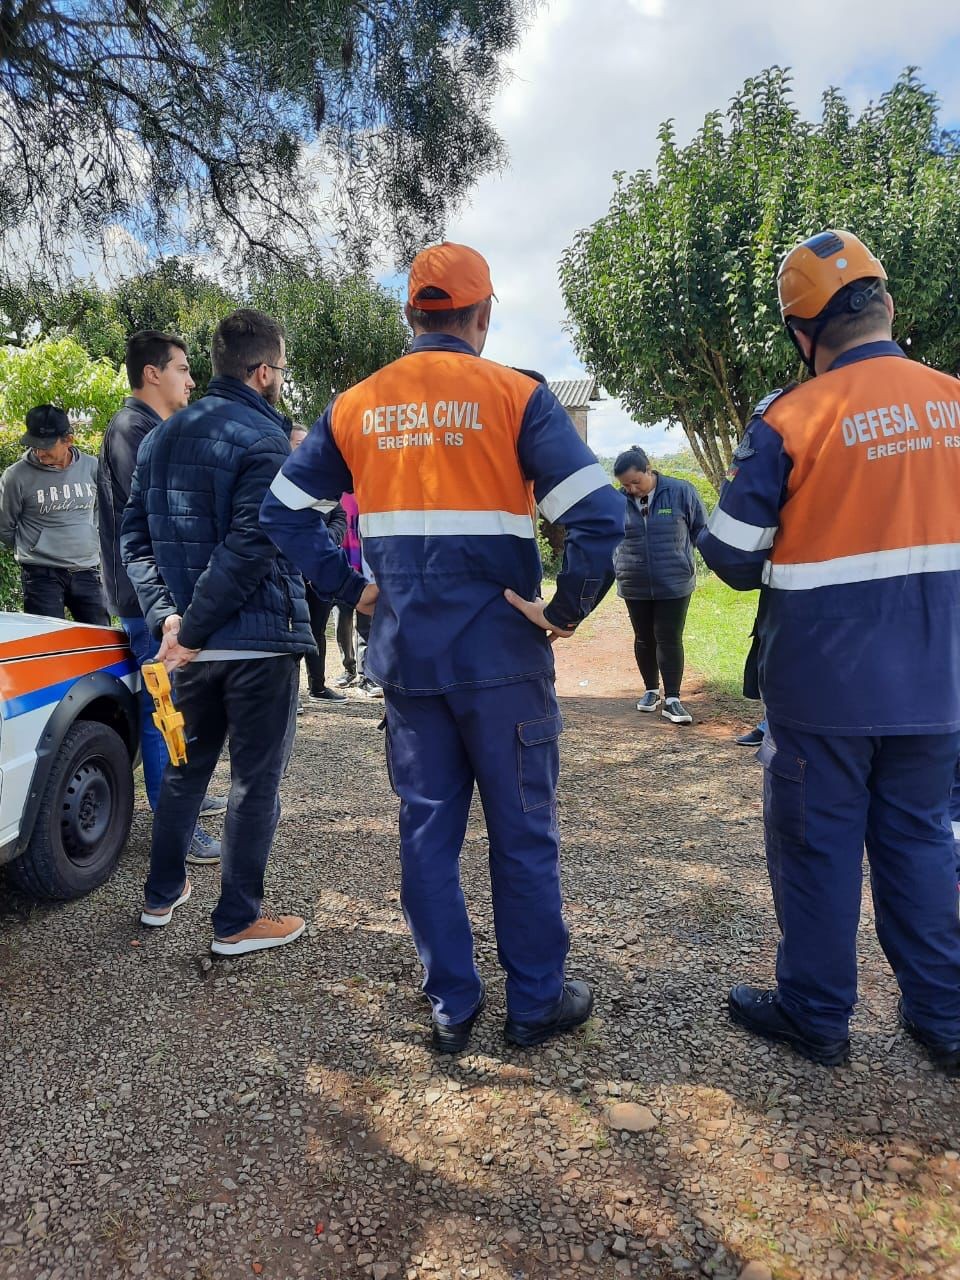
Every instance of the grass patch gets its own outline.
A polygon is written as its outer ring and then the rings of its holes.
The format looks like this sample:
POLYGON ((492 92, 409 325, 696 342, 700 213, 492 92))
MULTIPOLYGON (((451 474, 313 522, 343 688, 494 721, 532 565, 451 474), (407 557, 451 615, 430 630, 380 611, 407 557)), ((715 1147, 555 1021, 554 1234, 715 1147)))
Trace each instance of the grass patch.
POLYGON ((684 636, 687 664, 703 677, 709 692, 733 700, 747 720, 759 711, 759 704, 742 698, 743 665, 751 643, 750 635, 757 609, 758 592, 735 592, 712 573, 698 579, 688 614, 684 636))

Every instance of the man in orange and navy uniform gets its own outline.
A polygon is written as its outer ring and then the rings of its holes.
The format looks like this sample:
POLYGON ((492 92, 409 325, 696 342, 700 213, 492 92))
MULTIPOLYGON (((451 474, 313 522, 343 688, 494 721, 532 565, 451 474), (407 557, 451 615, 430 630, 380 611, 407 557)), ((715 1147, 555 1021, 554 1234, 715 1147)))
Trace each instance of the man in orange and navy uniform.
POLYGON ((623 535, 624 503, 548 388, 538 378, 479 358, 489 329, 493 291, 487 264, 472 248, 446 243, 419 253, 411 266, 406 315, 416 335, 408 354, 337 397, 276 479, 260 513, 264 528, 320 592, 374 613, 366 667, 385 692, 388 763, 400 811, 402 905, 425 971, 424 988, 433 1006, 433 1044, 440 1052, 461 1052, 485 1001, 459 876, 459 859, 475 781, 486 816, 498 954, 507 976, 507 1039, 534 1045, 586 1021, 594 1000, 588 984, 564 979, 568 936, 562 913, 556 804, 560 724, 550 640, 570 635, 613 582, 612 555, 623 535), (353 571, 326 531, 321 513, 350 489, 356 494, 363 547, 377 586, 353 571), (536 507, 566 528, 564 559, 552 601, 538 600, 541 570, 535 535, 536 507))
POLYGON ((960 737, 960 383, 911 359, 890 339, 894 309, 881 263, 854 235, 831 229, 810 238, 785 257, 777 280, 783 320, 814 378, 762 401, 749 424, 699 548, 710 567, 736 589, 763 588, 759 667, 770 729, 761 749, 767 860, 781 934, 775 991, 737 985, 728 996, 732 1019, 757 1034, 786 1043, 811 1060, 834 1066, 849 1056, 848 1024, 857 996, 856 944, 865 843, 870 866, 877 934, 901 988, 900 1019, 937 1065, 952 1073, 960 1069, 960 924, 948 804, 960 737))

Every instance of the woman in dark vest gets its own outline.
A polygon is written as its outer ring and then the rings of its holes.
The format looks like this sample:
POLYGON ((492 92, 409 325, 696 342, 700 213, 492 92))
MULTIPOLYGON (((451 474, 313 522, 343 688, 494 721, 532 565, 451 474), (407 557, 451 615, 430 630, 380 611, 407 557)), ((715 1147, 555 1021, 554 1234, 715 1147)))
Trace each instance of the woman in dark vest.
POLYGON ((662 716, 676 724, 692 723, 692 717, 679 700, 684 664, 683 633, 689 602, 695 586, 694 547, 698 535, 706 523, 706 514, 696 490, 690 482, 652 472, 645 452, 635 445, 615 458, 614 473, 627 498, 625 537, 614 558, 618 593, 624 599, 634 631, 634 652, 645 690, 636 707, 641 712, 654 713, 661 704, 660 679, 663 683, 662 716))

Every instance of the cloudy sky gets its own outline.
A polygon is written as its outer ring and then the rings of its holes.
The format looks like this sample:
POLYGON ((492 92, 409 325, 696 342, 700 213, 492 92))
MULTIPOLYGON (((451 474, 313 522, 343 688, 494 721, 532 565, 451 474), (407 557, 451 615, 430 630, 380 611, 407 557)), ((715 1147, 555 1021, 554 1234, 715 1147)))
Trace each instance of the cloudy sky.
MULTIPOLYGON (((575 377, 581 370, 563 326, 564 314, 557 283, 557 262, 577 230, 604 214, 613 191, 612 172, 654 167, 658 123, 673 116, 681 141, 695 132, 707 111, 724 106, 746 77, 773 63, 793 68, 797 102, 806 115, 816 116, 821 91, 831 83, 843 89, 856 110, 884 92, 907 64, 919 66, 922 80, 941 94, 944 123, 960 124, 960 8, 935 0, 807 0, 803 6, 776 0, 555 0, 541 10, 513 61, 513 78, 496 103, 495 120, 510 150, 510 168, 479 183, 469 207, 448 227, 448 238, 473 244, 488 256, 499 301, 495 328, 485 353, 506 363, 540 369, 548 378, 575 377)), ((685 444, 681 432, 636 427, 613 400, 604 401, 591 415, 591 443, 599 454, 610 455, 638 441, 653 452, 668 452, 685 444)))

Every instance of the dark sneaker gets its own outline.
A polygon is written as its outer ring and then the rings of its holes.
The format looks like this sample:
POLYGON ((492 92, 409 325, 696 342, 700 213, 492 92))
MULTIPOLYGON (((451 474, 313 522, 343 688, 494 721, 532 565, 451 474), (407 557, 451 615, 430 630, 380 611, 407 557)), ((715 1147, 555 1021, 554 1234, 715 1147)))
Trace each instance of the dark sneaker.
POLYGON ((224 812, 228 804, 228 798, 225 796, 219 797, 206 795, 201 803, 200 812, 200 816, 224 812))
POLYGON ((374 699, 381 699, 385 696, 382 687, 370 680, 365 678, 359 685, 359 689, 367 696, 374 699))
POLYGON ((742 984, 732 988, 728 996, 728 1011, 734 1023, 766 1039, 786 1044, 803 1057, 824 1066, 839 1066, 849 1059, 849 1039, 829 1040, 805 1031, 784 1012, 780 1005, 776 989, 766 990, 742 984))
POLYGON ((594 1000, 592 989, 585 981, 566 981, 561 1001, 556 1012, 551 1018, 536 1022, 521 1022, 508 1017, 504 1027, 505 1040, 513 1044, 526 1047, 539 1045, 552 1038, 582 1025, 591 1016, 594 1000))
POLYGON ((659 690, 647 690, 636 704, 637 711, 649 713, 654 712, 660 704, 659 690))
POLYGON ((930 1059, 937 1068, 952 1076, 960 1074, 960 1039, 945 1040, 920 1027, 904 1014, 902 998, 898 1003, 898 1019, 907 1033, 925 1049, 930 1059))
POLYGON ((209 834, 198 824, 195 830, 186 858, 186 862, 195 865, 207 865, 219 862, 221 857, 221 843, 209 834))
POLYGON ((339 688, 344 688, 349 687, 357 683, 357 677, 356 672, 345 672, 334 681, 334 687, 339 688))
POLYGON ((757 727, 740 736, 735 739, 735 744, 744 747, 757 747, 761 746, 764 740, 764 731, 757 727))
POLYGON ((153 908, 144 904, 140 917, 141 923, 152 927, 162 927, 168 924, 172 918, 174 910, 189 900, 192 890, 191 882, 187 878, 181 893, 177 900, 165 908, 153 908))
POLYGON ((318 691, 309 690, 307 697, 312 701, 319 701, 340 702, 346 700, 346 695, 326 686, 318 691))
POLYGON ((432 1031, 432 1046, 438 1053, 453 1054, 460 1053, 467 1047, 473 1026, 484 1009, 486 1001, 486 993, 484 992, 475 1010, 467 1019, 455 1024, 443 1025, 434 1021, 432 1031))
POLYGON ((691 714, 687 712, 678 698, 674 697, 665 699, 663 709, 660 714, 675 724, 683 724, 692 723, 693 718, 691 714))

